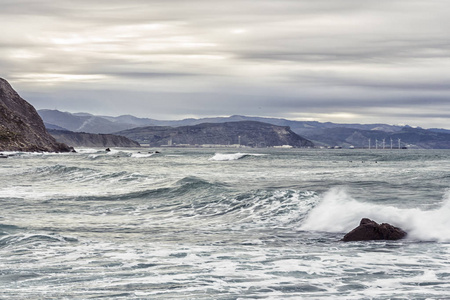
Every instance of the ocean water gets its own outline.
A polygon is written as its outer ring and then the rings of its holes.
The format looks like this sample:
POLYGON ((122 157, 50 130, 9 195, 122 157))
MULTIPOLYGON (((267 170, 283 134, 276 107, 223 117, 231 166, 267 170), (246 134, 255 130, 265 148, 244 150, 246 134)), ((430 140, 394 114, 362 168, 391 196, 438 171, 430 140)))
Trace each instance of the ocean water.
POLYGON ((146 149, 114 149, 110 153, 99 149, 77 149, 78 153, 62 154, 17 153, 6 159, 0 159, 0 299, 450 299, 450 150, 403 150, 227 149, 171 149, 153 154, 146 149), (409 233, 406 240, 341 243, 343 235, 358 225, 362 217, 399 226, 409 233))

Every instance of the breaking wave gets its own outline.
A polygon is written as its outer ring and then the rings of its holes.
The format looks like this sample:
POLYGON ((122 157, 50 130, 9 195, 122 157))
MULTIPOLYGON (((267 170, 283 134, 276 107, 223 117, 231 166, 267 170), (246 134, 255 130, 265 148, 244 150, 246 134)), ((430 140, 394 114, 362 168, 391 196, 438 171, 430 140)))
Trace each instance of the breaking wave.
POLYGON ((229 161, 238 160, 246 157, 253 156, 263 156, 266 154, 260 154, 242 153, 216 153, 214 156, 209 159, 209 160, 214 161, 229 161))
POLYGON ((24 234, 21 233, 17 234, 7 235, 0 239, 0 249, 6 247, 30 246, 45 245, 54 242, 76 242, 78 239, 63 236, 55 234, 24 234))
POLYGON ((312 231, 320 231, 340 233, 349 231, 358 226, 359 222, 362 218, 369 218, 379 223, 388 223, 401 228, 407 231, 409 239, 425 241, 431 241, 450 242, 450 207, 450 192, 447 192, 443 199, 441 206, 437 209, 425 210, 417 208, 400 208, 389 206, 357 201, 350 196, 344 188, 333 188, 323 195, 321 200, 308 214, 305 220, 300 227, 301 230, 312 231))

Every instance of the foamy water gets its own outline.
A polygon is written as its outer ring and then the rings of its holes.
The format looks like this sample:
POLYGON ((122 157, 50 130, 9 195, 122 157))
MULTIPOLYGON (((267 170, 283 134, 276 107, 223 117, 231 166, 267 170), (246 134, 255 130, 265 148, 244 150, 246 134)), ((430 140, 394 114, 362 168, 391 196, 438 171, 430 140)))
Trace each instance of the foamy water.
POLYGON ((384 223, 390 223, 402 228, 408 232, 408 239, 423 241, 435 241, 450 242, 450 194, 447 190, 444 195, 440 207, 433 209, 426 210, 417 208, 400 208, 393 206, 376 204, 364 202, 359 202, 351 197, 343 188, 333 188, 324 194, 320 202, 308 213, 308 217, 300 227, 303 230, 311 230, 331 232, 347 232, 359 225, 358 221, 365 217, 375 220, 383 220, 384 223))
POLYGON ((209 159, 209 160, 216 161, 229 161, 238 160, 246 157, 253 156, 255 157, 260 156, 264 156, 264 154, 252 153, 216 153, 214 156, 209 159))
POLYGON ((203 149, 163 149, 157 155, 141 149, 77 149, 78 153, 60 155, 15 153, 0 162, 0 279, 3 299, 80 299, 95 298, 118 299, 417 299, 445 299, 450 289, 450 213, 450 151, 375 151, 255 149, 246 153, 227 151, 219 152, 203 149), (358 225, 362 217, 399 226, 408 232, 408 238, 399 241, 339 242, 344 234, 358 225))

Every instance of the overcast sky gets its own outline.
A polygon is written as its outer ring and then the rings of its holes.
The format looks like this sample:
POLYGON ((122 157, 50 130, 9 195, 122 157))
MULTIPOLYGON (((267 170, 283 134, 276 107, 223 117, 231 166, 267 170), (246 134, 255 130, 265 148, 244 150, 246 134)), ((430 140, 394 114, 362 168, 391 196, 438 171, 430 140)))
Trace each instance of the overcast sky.
POLYGON ((225 0, 76 0, 0 0, 0 77, 7 79, 22 97, 39 109, 43 108, 108 115, 130 114, 157 119, 179 119, 189 117, 227 116, 235 114, 345 123, 373 123, 408 124, 413 126, 450 128, 450 1, 446 0, 225 0))

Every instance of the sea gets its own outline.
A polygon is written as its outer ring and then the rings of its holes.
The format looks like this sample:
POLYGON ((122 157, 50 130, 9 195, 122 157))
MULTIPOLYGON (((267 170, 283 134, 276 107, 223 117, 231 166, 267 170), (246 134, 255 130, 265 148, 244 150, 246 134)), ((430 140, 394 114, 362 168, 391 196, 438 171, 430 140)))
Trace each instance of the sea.
POLYGON ((370 149, 302 149, 244 148, 232 149, 172 148, 92 149, 76 148, 77 152, 64 154, 5 152, 0 160, 0 299, 450 299, 450 150, 370 149), (388 223, 406 230, 408 238, 395 241, 342 242, 342 236, 359 225, 361 218, 369 218, 379 223, 388 223))

